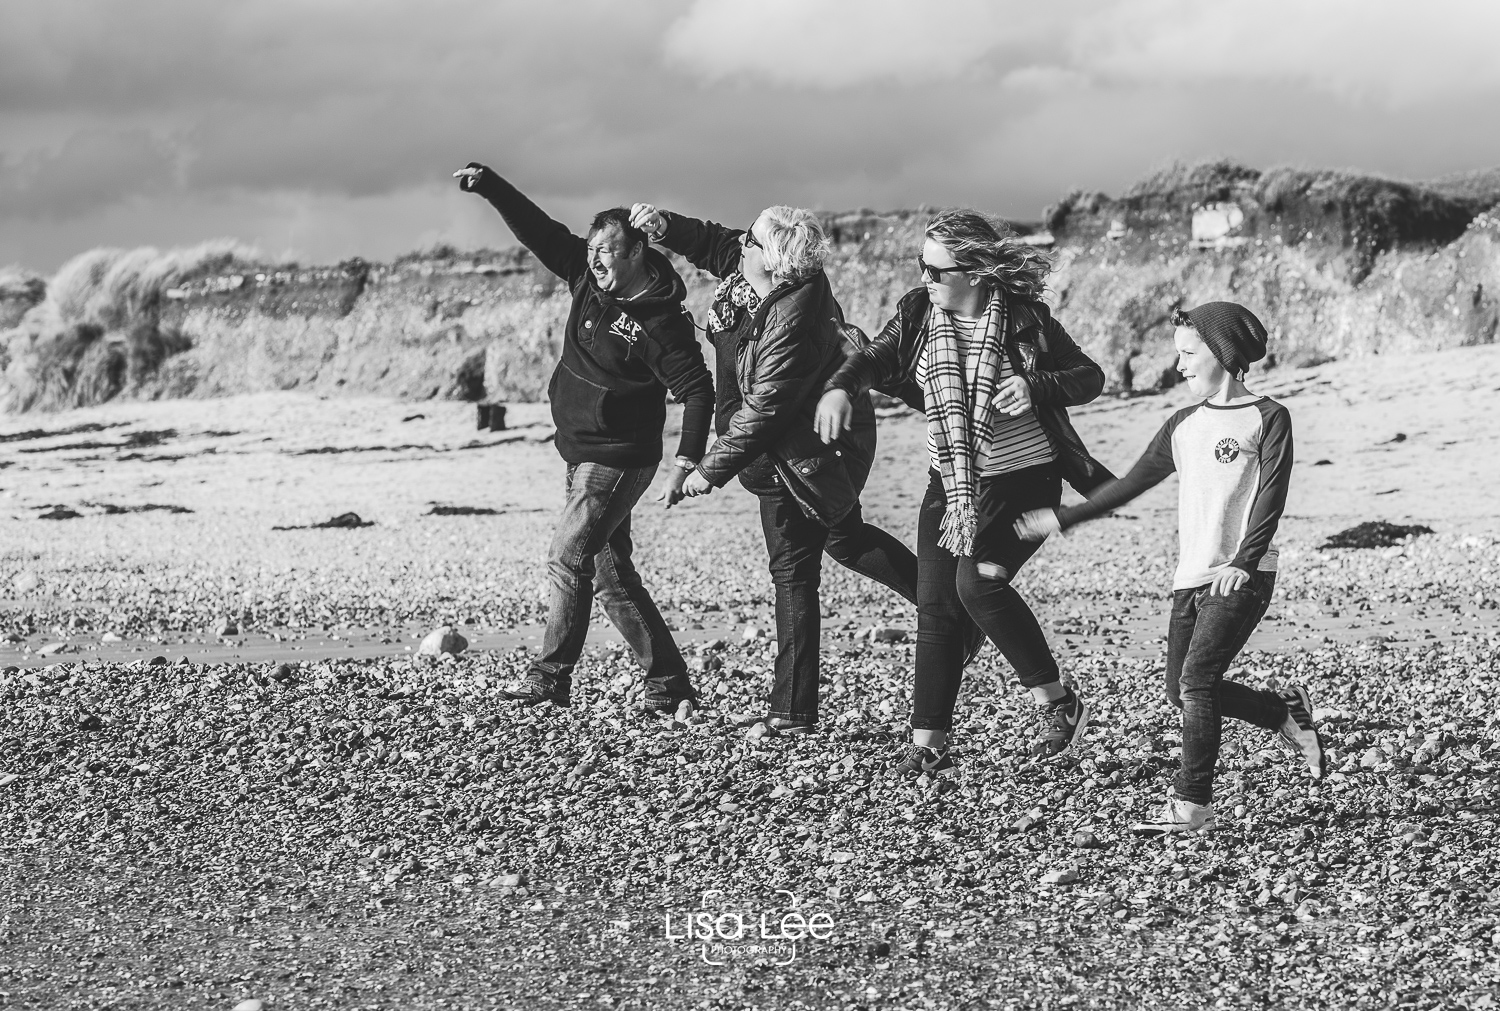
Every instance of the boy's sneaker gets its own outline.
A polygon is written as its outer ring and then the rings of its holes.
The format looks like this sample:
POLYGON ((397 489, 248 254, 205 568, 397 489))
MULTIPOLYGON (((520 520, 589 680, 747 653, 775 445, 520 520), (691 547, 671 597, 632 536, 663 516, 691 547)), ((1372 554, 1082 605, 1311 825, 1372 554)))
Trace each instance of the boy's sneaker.
POLYGON ((1087 706, 1070 687, 1064 699, 1044 705, 1041 712, 1044 729, 1043 736, 1032 746, 1032 757, 1038 760, 1047 760, 1068 754, 1082 739, 1092 714, 1087 706))
POLYGON ((896 773, 912 778, 917 778, 925 774, 934 777, 942 777, 955 776, 957 771, 949 748, 938 750, 912 744, 907 749, 901 761, 892 768, 896 773))
POLYGON ((499 689, 498 693, 502 698, 519 702, 523 705, 529 706, 549 702, 564 708, 570 707, 570 682, 563 681, 550 685, 528 677, 511 681, 499 689))
POLYGON ((1169 791, 1166 802, 1154 819, 1132 823, 1127 827, 1133 833, 1156 835, 1202 831, 1212 827, 1214 819, 1212 805, 1200 805, 1177 798, 1174 792, 1169 791))
POLYGON ((1312 708, 1306 689, 1299 685, 1291 685, 1277 692, 1285 703, 1288 711, 1288 716, 1278 732, 1306 761, 1312 778, 1319 781, 1325 776, 1327 759, 1326 752, 1311 715, 1312 708))

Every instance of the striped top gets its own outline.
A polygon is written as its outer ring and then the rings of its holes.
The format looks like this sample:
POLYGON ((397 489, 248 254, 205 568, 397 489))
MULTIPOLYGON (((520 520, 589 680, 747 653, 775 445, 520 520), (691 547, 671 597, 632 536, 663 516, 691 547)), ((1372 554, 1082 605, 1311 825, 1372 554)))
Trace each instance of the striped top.
MULTIPOLYGON (((1014 417, 996 412, 994 416, 992 439, 988 444, 977 447, 976 472, 981 477, 1008 473, 1056 460, 1056 452, 1033 410, 1014 417)), ((965 354, 967 387, 972 390, 977 378, 978 355, 968 352, 977 345, 973 337, 981 320, 953 314, 949 314, 960 344, 965 354)), ((936 419, 928 418, 928 451, 933 469, 938 467, 936 430, 940 424, 936 419)), ((925 344, 919 353, 915 375, 916 382, 926 389, 928 348, 925 344)), ((1008 354, 1002 354, 998 387, 1015 374, 1008 354)))

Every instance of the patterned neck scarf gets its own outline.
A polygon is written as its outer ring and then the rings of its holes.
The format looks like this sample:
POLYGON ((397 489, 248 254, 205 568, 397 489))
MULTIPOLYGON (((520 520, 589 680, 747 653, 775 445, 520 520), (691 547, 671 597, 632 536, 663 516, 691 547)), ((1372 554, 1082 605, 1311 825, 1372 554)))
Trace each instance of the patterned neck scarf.
POLYGON ((971 555, 977 522, 977 447, 991 442, 993 433, 993 397, 1000 377, 1008 313, 1003 296, 993 294, 974 334, 974 342, 964 354, 950 312, 930 308, 922 337, 927 348, 927 367, 924 388, 930 418, 936 419, 935 442, 940 474, 947 506, 941 525, 940 545, 959 557, 971 555), (977 355, 977 376, 971 388, 967 380, 966 356, 977 355))
POLYGON ((708 318, 708 332, 712 334, 730 330, 739 324, 745 313, 754 313, 760 304, 760 298, 740 271, 736 271, 723 279, 715 290, 708 318))

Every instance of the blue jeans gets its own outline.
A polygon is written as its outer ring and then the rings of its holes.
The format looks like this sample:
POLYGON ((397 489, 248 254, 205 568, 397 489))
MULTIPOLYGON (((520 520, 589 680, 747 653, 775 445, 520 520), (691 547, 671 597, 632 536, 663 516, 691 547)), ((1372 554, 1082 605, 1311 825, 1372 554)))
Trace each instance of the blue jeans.
POLYGON ((527 673, 530 679, 548 687, 570 687, 572 672, 580 656, 588 631, 592 599, 597 591, 602 606, 645 670, 648 696, 680 699, 693 694, 686 665, 660 613, 643 584, 631 560, 630 518, 632 509, 653 479, 656 467, 621 469, 593 463, 568 465, 565 504, 549 548, 548 571, 551 588, 548 619, 541 654, 527 673))
POLYGON ((1177 797, 1202 806, 1211 803, 1214 772, 1219 752, 1223 716, 1241 720, 1269 730, 1277 730, 1288 717, 1286 705, 1277 694, 1224 680, 1223 676, 1267 610, 1274 586, 1275 572, 1257 572, 1239 589, 1228 594, 1210 594, 1208 586, 1174 591, 1169 629, 1165 688, 1170 701, 1182 711, 1183 740, 1181 766, 1173 785, 1177 797))

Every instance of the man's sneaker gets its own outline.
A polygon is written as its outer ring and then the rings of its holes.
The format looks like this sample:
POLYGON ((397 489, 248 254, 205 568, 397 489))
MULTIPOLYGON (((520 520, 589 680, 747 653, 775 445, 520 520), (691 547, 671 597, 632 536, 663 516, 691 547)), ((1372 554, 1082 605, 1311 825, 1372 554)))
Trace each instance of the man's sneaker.
POLYGON ((1214 819, 1212 805, 1200 805, 1177 798, 1170 790, 1166 801, 1155 819, 1132 823, 1127 827, 1133 833, 1156 835, 1202 831, 1212 827, 1214 819))
POLYGON ((646 694, 642 699, 639 707, 642 714, 648 716, 661 716, 684 720, 694 714, 698 697, 696 690, 688 688, 686 694, 679 693, 675 694, 659 689, 648 689, 646 694))
POLYGON ((566 708, 571 706, 569 686, 566 682, 550 686, 529 678, 513 680, 499 690, 500 697, 516 701, 528 706, 549 702, 560 707, 566 708))
POLYGON ((1279 729, 1279 734, 1306 760, 1312 779, 1321 780, 1325 775, 1327 758, 1321 738, 1314 725, 1311 713, 1311 704, 1306 690, 1301 685, 1292 685, 1277 692, 1287 706, 1288 717, 1279 729))
POLYGON ((1035 759, 1044 760, 1055 758, 1068 754, 1082 739, 1089 723, 1091 714, 1087 706, 1070 687, 1064 699, 1042 706, 1042 717, 1045 729, 1042 737, 1033 745, 1032 754, 1035 759))
POLYGON ((935 777, 956 776, 957 770, 948 748, 937 750, 912 744, 907 749, 902 759, 893 769, 896 773, 916 779, 924 774, 935 777))

